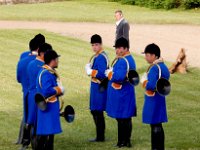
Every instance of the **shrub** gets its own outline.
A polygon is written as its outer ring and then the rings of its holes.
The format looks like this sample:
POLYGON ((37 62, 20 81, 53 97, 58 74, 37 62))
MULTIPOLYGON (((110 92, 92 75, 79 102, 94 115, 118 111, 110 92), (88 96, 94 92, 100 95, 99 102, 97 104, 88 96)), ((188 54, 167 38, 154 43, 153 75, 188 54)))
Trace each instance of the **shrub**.
POLYGON ((167 9, 177 8, 181 6, 181 0, 165 0, 164 4, 164 8, 167 9))
POLYGON ((200 0, 184 0, 183 2, 183 6, 187 9, 196 8, 200 8, 200 0))
POLYGON ((148 5, 150 8, 154 8, 157 9, 165 7, 164 6, 164 0, 149 0, 148 5))
POLYGON ((200 8, 200 0, 108 0, 110 1, 119 2, 123 4, 127 4, 134 5, 143 6, 151 8, 159 9, 161 8, 168 9, 179 8, 180 6, 187 9, 198 8, 200 8))

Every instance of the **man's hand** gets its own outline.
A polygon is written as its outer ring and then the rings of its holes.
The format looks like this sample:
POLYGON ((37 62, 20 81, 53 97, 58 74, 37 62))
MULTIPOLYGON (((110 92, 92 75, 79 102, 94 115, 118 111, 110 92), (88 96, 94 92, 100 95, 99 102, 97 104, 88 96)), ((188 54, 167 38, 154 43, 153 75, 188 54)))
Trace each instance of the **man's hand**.
POLYGON ((107 69, 105 72, 105 76, 108 77, 109 73, 113 71, 113 68, 109 68, 111 69, 107 69))
POLYGON ((146 81, 148 80, 147 75, 147 73, 144 73, 141 78, 140 81, 142 84, 146 81))
POLYGON ((64 95, 65 91, 64 87, 63 86, 59 86, 59 87, 61 90, 62 95, 64 95))
POLYGON ((87 75, 90 76, 92 73, 91 64, 89 62, 87 65, 86 63, 85 70, 87 75))

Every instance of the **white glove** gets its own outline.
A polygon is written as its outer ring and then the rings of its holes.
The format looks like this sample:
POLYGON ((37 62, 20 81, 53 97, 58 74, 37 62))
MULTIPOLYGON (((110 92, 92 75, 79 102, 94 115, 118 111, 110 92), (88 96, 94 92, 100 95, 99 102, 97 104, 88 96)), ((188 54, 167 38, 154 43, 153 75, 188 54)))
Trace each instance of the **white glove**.
POLYGON ((89 63, 90 64, 86 64, 85 69, 86 72, 88 76, 92 74, 91 64, 89 63))
POLYGON ((113 68, 111 68, 106 70, 105 71, 105 76, 108 77, 109 73, 113 71, 113 68))
POLYGON ((85 69, 89 69, 90 68, 91 70, 91 63, 87 63, 89 64, 86 64, 85 69))
POLYGON ((144 73, 141 78, 140 81, 143 85, 144 81, 148 80, 147 75, 147 73, 144 73))
POLYGON ((61 90, 63 96, 65 92, 65 90, 63 86, 59 86, 59 87, 61 90))
POLYGON ((59 82, 57 82, 57 86, 59 86, 59 87, 63 85, 59 82))

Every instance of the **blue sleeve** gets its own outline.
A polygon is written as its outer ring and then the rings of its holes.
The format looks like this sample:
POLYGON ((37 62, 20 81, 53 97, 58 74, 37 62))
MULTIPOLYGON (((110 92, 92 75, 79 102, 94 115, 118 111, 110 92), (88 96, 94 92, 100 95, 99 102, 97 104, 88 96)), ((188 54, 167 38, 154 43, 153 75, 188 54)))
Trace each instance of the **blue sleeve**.
POLYGON ((54 86, 52 82, 52 76, 48 73, 46 72, 42 74, 41 80, 41 84, 42 88, 41 87, 42 92, 45 97, 49 97, 55 95, 57 93, 55 89, 54 90, 54 86))
POLYGON ((127 73, 127 64, 125 60, 121 59, 119 60, 117 61, 119 61, 116 65, 118 66, 114 67, 113 74, 111 80, 111 81, 116 82, 123 82, 125 80, 127 73))
POLYGON ((18 82, 21 83, 21 82, 20 73, 21 75, 20 70, 20 62, 18 62, 16 72, 16 77, 18 82))
POLYGON ((107 70, 107 62, 105 58, 103 57, 105 56, 100 56, 97 60, 98 67, 98 71, 96 77, 97 78, 101 79, 106 78, 105 73, 106 68, 107 70))
POLYGON ((33 72, 32 74, 33 69, 30 68, 32 68, 31 65, 33 63, 29 63, 27 67, 26 74, 27 72, 27 78, 28 82, 27 80, 28 84, 29 86, 30 84, 30 77, 33 76, 33 72))
POLYGON ((148 81, 146 86, 146 90, 154 91, 156 88, 156 84, 159 77, 159 71, 157 66, 155 66, 157 65, 153 66, 150 70, 148 74, 148 81))

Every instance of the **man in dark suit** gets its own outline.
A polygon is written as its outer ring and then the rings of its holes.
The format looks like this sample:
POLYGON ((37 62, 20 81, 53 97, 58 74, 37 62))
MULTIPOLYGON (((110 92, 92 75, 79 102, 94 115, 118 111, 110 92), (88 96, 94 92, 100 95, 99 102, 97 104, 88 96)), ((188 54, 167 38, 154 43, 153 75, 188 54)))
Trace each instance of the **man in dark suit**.
POLYGON ((115 17, 117 22, 116 23, 116 34, 115 43, 116 41, 116 40, 122 37, 126 38, 129 42, 129 33, 130 27, 128 22, 124 19, 123 14, 121 10, 117 10, 116 12, 115 10, 115 17))

